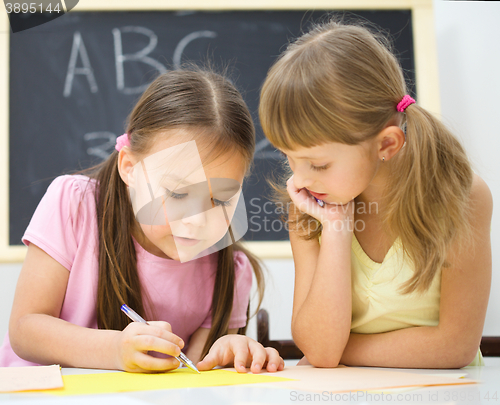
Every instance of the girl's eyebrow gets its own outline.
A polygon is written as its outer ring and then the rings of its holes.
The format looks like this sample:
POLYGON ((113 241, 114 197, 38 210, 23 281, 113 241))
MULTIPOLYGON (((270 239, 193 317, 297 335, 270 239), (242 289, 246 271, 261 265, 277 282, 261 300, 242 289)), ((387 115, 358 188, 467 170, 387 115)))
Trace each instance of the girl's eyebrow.
POLYGON ((177 185, 178 186, 190 186, 194 183, 191 183, 185 180, 185 178, 181 178, 171 174, 165 176, 165 179, 175 182, 177 185))
MULTIPOLYGON (((299 156, 294 158, 298 159, 314 160, 321 159, 319 160, 328 159, 325 157, 317 157, 299 156)), ((286 155, 288 155, 287 153, 282 150, 278 148, 276 148, 277 150, 286 155)))
POLYGON ((294 157, 297 159, 314 160, 324 160, 328 158, 326 157, 313 157, 303 156, 294 157))
POLYGON ((239 191, 240 187, 240 185, 232 184, 228 182, 228 184, 224 184, 221 186, 218 185, 214 186, 216 187, 212 186, 212 190, 216 192, 235 192, 239 191))

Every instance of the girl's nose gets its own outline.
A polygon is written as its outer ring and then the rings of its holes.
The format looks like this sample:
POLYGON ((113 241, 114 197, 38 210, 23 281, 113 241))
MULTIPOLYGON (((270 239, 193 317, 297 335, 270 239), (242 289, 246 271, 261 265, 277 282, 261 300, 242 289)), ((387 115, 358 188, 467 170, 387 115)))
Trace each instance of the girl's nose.
POLYGON ((293 180, 294 184, 297 189, 307 188, 308 187, 312 184, 312 180, 310 178, 303 176, 300 172, 296 171, 293 176, 293 180))
POLYGON ((202 212, 197 214, 186 217, 182 219, 182 223, 188 225, 188 224, 193 226, 200 227, 204 227, 206 224, 206 212, 202 212))

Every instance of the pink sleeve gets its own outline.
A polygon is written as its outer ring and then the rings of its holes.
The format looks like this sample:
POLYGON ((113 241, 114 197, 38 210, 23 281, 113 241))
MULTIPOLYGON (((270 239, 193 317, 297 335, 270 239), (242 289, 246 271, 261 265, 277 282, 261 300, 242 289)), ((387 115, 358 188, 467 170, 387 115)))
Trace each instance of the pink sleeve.
POLYGON ((28 226, 22 239, 23 243, 28 245, 32 242, 70 271, 72 266, 78 246, 78 239, 75 233, 79 219, 77 215, 82 215, 79 209, 82 201, 82 191, 78 179, 74 176, 67 175, 58 177, 51 183, 39 204, 28 226))
MULTIPOLYGON (((233 302, 233 307, 229 323, 229 329, 236 329, 245 326, 247 321, 247 308, 249 304, 251 285, 252 287, 252 280, 253 270, 249 260, 243 252, 238 251, 234 252, 235 276, 235 286, 233 302)), ((209 314, 201 326, 204 328, 211 328, 211 317, 212 313, 210 310, 209 314)))

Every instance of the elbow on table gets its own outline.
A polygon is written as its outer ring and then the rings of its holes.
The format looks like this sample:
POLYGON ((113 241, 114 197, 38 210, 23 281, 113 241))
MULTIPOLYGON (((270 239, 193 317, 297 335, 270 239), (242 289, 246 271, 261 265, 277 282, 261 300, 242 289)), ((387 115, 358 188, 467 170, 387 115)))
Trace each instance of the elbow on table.
POLYGON ((16 355, 25 360, 29 360, 25 342, 26 342, 26 337, 30 335, 29 333, 23 331, 24 326, 27 316, 22 316, 16 319, 11 318, 9 325, 9 341, 12 349, 16 355))
POLYGON ((297 325, 292 322, 292 336, 297 346, 302 352, 310 364, 319 368, 335 368, 339 365, 350 334, 350 329, 348 328, 343 332, 336 335, 332 334, 324 333, 319 337, 317 336, 312 336, 308 332, 304 333, 304 329, 297 328, 297 325))
POLYGON ((22 335, 20 331, 19 333, 19 321, 21 320, 17 320, 14 322, 11 318, 9 325, 9 330, 8 330, 10 346, 16 355, 22 358, 21 354, 22 352, 22 343, 20 338, 22 335))
POLYGON ((308 354, 304 353, 309 363, 315 367, 320 368, 334 368, 338 367, 340 361, 340 357, 332 357, 316 354, 306 355, 308 354))
POLYGON ((335 368, 339 365, 343 352, 343 345, 342 350, 336 349, 335 351, 335 347, 339 347, 341 345, 336 345, 332 343, 328 348, 322 347, 314 342, 304 342, 299 340, 295 340, 297 346, 302 352, 306 358, 309 363, 315 367, 322 368, 335 368))
POLYGON ((478 353, 479 345, 476 341, 466 341, 462 338, 459 337, 454 339, 450 338, 447 343, 447 347, 441 368, 461 368, 469 365, 474 359, 478 353))
POLYGON ((478 351, 478 347, 469 345, 465 346, 465 345, 461 347, 457 346, 453 352, 453 357, 452 364, 449 368, 460 368, 468 366, 476 357, 478 351))

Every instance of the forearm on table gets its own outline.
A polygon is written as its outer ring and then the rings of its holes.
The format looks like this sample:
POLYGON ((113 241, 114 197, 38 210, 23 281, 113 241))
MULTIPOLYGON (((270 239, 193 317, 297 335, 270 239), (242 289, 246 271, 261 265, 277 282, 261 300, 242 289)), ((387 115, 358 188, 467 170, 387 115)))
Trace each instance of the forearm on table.
POLYGON ((11 325, 9 332, 11 345, 18 356, 29 361, 41 364, 57 364, 68 367, 111 369, 117 368, 113 347, 114 339, 120 331, 100 330, 81 327, 51 316, 43 314, 30 314, 22 317, 11 325))
POLYGON ((421 327, 412 327, 384 333, 372 334, 361 334, 351 333, 340 362, 349 366, 370 366, 404 368, 460 368, 469 364, 477 353, 478 347, 462 338, 462 334, 441 329, 437 326, 425 326, 421 327))
POLYGON ((322 245, 308 291, 304 295, 299 308, 295 308, 292 323, 292 334, 297 345, 313 365, 320 367, 335 367, 339 361, 346 343, 349 337, 352 311, 350 264, 350 241, 337 235, 324 233, 322 237, 322 245))

